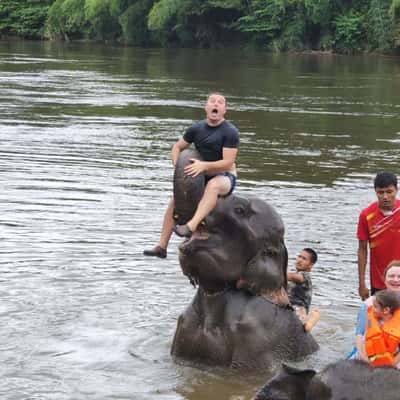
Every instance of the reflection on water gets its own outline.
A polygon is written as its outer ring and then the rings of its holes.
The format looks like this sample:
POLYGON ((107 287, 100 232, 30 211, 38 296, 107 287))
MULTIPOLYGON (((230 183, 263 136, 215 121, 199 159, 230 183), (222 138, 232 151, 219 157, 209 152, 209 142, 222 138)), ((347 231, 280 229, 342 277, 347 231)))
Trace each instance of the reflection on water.
POLYGON ((227 95, 229 116, 241 130, 238 195, 259 197, 272 203, 284 218, 291 263, 301 246, 313 246, 321 257, 313 272, 315 288, 314 303, 322 309, 322 318, 314 331, 322 350, 300 364, 318 368, 343 356, 351 348, 355 314, 358 307, 355 229, 359 210, 374 198, 370 180, 378 170, 388 169, 396 172, 399 141, 399 60, 390 58, 247 54, 236 51, 113 48, 81 44, 68 46, 25 42, 0 45, 0 160, 1 304, 2 326, 0 391, 6 399, 81 399, 249 399, 268 376, 268 370, 245 374, 172 361, 169 352, 177 318, 195 292, 180 271, 177 254, 178 238, 173 237, 166 261, 143 258, 142 249, 156 242, 165 205, 171 188, 170 146, 192 121, 203 118, 202 106, 208 91, 219 90, 227 95))

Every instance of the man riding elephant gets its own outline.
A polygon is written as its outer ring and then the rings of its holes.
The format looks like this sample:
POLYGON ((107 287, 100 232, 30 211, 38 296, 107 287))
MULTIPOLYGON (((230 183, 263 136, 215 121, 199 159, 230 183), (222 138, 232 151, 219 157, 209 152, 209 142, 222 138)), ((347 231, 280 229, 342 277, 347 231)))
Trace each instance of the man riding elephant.
POLYGON ((204 192, 199 202, 195 208, 195 212, 188 221, 177 221, 182 224, 177 224, 173 217, 175 206, 175 197, 171 199, 165 213, 159 243, 153 248, 144 251, 144 255, 166 258, 168 244, 173 230, 180 237, 190 237, 196 230, 201 221, 212 211, 216 204, 219 196, 227 196, 233 192, 236 184, 236 159, 239 142, 239 133, 236 127, 225 119, 226 107, 226 100, 224 96, 218 93, 213 93, 208 97, 205 107, 206 119, 196 123, 187 129, 183 137, 176 142, 172 148, 171 156, 174 168, 181 152, 193 143, 198 151, 200 157, 192 158, 190 163, 185 167, 185 174, 194 178, 204 173, 206 184, 204 192))
POLYGON ((208 119, 193 125, 173 147, 172 156, 175 169, 174 180, 174 196, 166 211, 159 245, 143 254, 164 258, 172 229, 180 236, 188 238, 180 247, 180 260, 182 271, 198 289, 193 301, 179 318, 171 350, 173 356, 219 365, 250 368, 269 367, 282 360, 298 360, 319 348, 312 336, 304 331, 302 324, 288 304, 286 289, 287 252, 284 242, 284 227, 281 218, 270 205, 259 199, 247 199, 232 195, 236 180, 236 160, 238 141, 238 133, 235 127, 224 119, 226 108, 225 97, 215 93, 209 96, 205 109, 208 119), (198 153, 186 148, 193 142, 198 153))

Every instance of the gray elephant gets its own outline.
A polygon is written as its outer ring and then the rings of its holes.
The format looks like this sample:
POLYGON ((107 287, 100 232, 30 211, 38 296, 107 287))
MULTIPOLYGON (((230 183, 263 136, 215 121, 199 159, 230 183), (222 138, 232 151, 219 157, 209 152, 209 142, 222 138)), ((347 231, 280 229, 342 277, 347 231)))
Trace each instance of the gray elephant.
MULTIPOLYGON (((233 195, 219 199, 216 208, 205 220, 200 229, 193 233, 192 237, 180 245, 180 262, 183 273, 188 276, 191 282, 199 286, 196 294, 191 303, 179 318, 171 351, 174 356, 215 365, 249 368, 271 367, 282 360, 298 360, 317 350, 318 345, 309 333, 305 333, 302 324, 288 304, 286 288, 287 251, 284 242, 284 228, 282 220, 276 211, 268 203, 256 198, 249 199, 233 195)), ((191 193, 190 180, 178 179, 182 170, 179 161, 175 176, 175 194, 179 185, 183 185, 182 192, 191 193)), ((191 217, 179 209, 180 200, 176 201, 176 215, 184 220, 191 217)), ((193 190, 198 191, 198 182, 195 182, 193 190)), ((183 154, 185 160, 191 159, 187 154, 183 154)))
POLYGON ((380 368, 375 368, 366 363, 356 360, 343 360, 329 365, 319 373, 313 370, 300 370, 284 365, 281 371, 268 382, 256 395, 254 400, 363 400, 367 399, 396 400, 400 399, 400 371, 392 367, 380 368))

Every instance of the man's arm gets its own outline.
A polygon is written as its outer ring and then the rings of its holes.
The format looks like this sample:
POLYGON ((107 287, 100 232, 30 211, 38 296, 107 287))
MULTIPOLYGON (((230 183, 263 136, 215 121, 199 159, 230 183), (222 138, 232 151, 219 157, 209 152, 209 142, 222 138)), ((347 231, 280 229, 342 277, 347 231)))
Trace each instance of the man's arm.
POLYGON ((365 283, 365 274, 367 261, 368 245, 368 241, 366 240, 359 240, 358 253, 358 266, 359 288, 359 294, 362 300, 364 300, 369 297, 369 291, 365 283))
POLYGON ((171 153, 171 157, 174 168, 175 168, 176 163, 180 153, 182 151, 191 145, 183 139, 181 137, 172 147, 171 153))
POLYGON ((192 159, 192 164, 188 165, 185 169, 185 173, 189 175, 194 177, 198 175, 203 172, 211 175, 222 172, 226 172, 232 170, 235 164, 238 151, 238 148, 229 148, 223 147, 223 158, 220 160, 211 162, 203 161, 192 159))
POLYGON ((304 278, 303 274, 298 273, 288 272, 287 275, 287 280, 290 281, 297 283, 303 283, 305 279, 304 278))

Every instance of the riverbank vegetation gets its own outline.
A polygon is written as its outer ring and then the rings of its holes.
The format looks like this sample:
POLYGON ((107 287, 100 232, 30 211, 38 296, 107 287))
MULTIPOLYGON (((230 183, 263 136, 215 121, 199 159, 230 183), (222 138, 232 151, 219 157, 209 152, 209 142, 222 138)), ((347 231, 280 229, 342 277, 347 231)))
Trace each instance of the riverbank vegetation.
POLYGON ((272 51, 298 51, 311 50, 350 53, 365 51, 376 51, 392 53, 400 53, 400 0, 193 0, 0 0, 0 35, 33 39, 66 40, 95 40, 117 42, 130 45, 153 46, 216 47, 229 45, 236 46, 252 46, 272 51))

